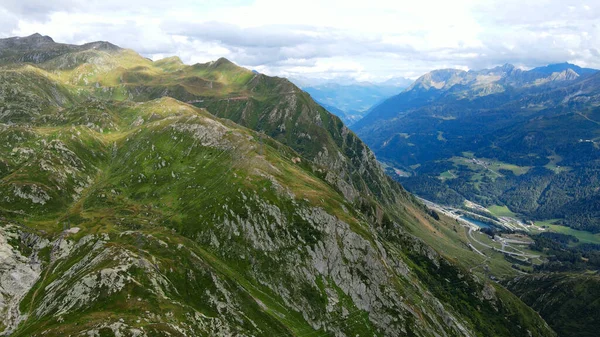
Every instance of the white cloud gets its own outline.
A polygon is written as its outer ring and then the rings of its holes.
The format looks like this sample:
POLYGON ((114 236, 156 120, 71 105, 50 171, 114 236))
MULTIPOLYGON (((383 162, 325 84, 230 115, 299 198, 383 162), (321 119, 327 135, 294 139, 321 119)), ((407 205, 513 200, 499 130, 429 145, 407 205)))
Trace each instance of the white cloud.
POLYGON ((4 0, 0 5, 0 36, 26 35, 38 32, 61 42, 78 43, 100 40, 107 40, 124 47, 131 48, 153 59, 176 54, 186 62, 203 62, 223 56, 237 63, 269 74, 289 76, 301 75, 328 78, 339 76, 373 80, 399 76, 414 77, 436 68, 483 68, 509 62, 526 67, 568 61, 584 66, 600 68, 600 6, 597 1, 553 0, 522 1, 518 0, 423 0, 419 1, 377 0, 364 1, 318 0, 291 1, 275 0, 206 1, 98 0, 64 0, 40 2, 28 0, 4 0))

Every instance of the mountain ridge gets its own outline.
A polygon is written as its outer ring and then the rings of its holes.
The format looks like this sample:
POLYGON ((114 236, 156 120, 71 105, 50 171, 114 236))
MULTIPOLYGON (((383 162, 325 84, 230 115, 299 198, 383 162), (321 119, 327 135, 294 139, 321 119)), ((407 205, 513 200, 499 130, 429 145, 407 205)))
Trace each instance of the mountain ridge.
POLYGON ((94 49, 109 51, 118 51, 120 48, 106 41, 100 41, 92 42, 81 45, 64 44, 55 42, 51 37, 36 33, 26 37, 16 37, 0 39, 0 63, 13 62, 18 62, 22 63, 29 62, 36 64, 42 63, 48 60, 73 51, 82 51, 94 49))
MULTIPOLYGON (((425 244, 445 233, 457 236, 451 221, 433 214, 384 174, 370 149, 338 120, 287 80, 263 76, 223 60, 183 67, 176 59, 153 62, 127 49, 109 50, 90 50, 42 55, 43 63, 10 64, 0 67, 0 172, 0 251, 3 270, 0 313, 9 318, 0 328, 10 336, 119 335, 302 336, 306 335, 471 336, 496 334, 506 336, 555 336, 546 323, 533 311, 499 285, 469 273, 463 265, 425 244), (410 231, 430 228, 431 237, 416 239, 410 231)), ((461 256, 467 260, 482 259, 463 246, 461 256)))

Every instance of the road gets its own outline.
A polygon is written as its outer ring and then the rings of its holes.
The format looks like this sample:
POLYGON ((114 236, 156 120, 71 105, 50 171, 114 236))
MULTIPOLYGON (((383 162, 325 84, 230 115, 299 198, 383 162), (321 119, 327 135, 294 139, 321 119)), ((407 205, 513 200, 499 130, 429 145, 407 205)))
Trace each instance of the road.
POLYGON ((518 252, 513 252, 505 250, 504 248, 507 244, 506 239, 500 238, 498 239, 501 241, 502 247, 501 249, 488 245, 476 239, 472 234, 473 230, 474 229, 470 228, 468 230, 468 235, 470 239, 474 241, 478 244, 495 251, 510 255, 529 258, 539 258, 539 255, 527 254, 511 246, 509 246, 509 247, 518 252))
POLYGON ((425 199, 419 198, 426 206, 449 217, 458 221, 465 229, 468 239, 472 242, 469 242, 469 246, 472 250, 481 255, 488 257, 484 253, 475 247, 472 243, 473 242, 489 249, 509 255, 527 258, 539 258, 540 255, 527 254, 511 245, 511 244, 529 244, 527 242, 499 237, 498 238, 502 246, 500 249, 481 242, 474 237, 473 232, 479 230, 478 226, 468 221, 461 218, 461 215, 457 214, 449 207, 444 207, 434 203, 425 199), (504 247, 507 247, 515 251, 509 251, 504 247))

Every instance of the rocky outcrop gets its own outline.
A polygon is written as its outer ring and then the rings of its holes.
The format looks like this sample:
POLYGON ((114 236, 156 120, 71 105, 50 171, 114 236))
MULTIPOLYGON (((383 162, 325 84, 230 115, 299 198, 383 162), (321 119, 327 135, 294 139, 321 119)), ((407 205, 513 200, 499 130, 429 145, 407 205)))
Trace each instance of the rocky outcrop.
POLYGON ((0 324, 0 335, 10 335, 16 328, 21 321, 26 318, 26 314, 21 312, 19 308, 20 303, 39 278, 42 270, 41 262, 37 254, 39 250, 47 246, 48 242, 34 235, 28 235, 20 230, 16 225, 8 223, 6 220, 0 220, 0 317, 2 317, 2 324, 0 324))

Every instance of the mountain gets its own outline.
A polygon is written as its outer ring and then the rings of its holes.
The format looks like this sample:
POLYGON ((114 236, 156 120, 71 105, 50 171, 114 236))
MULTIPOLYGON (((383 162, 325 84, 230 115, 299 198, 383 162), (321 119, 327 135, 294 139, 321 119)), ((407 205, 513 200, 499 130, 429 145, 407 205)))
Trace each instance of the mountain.
POLYGON ((532 69, 531 72, 537 73, 541 73, 546 75, 550 75, 554 73, 560 73, 566 71, 571 71, 579 75, 587 75, 596 73, 597 71, 596 69, 584 68, 565 62, 566 63, 553 64, 545 66, 532 69))
MULTIPOLYGON (((529 307, 497 283, 468 271, 466 263, 481 263, 484 259, 463 244, 464 234, 453 221, 426 208, 383 173, 370 150, 343 123, 312 100, 310 96, 286 80, 257 74, 223 59, 189 66, 174 57, 153 62, 133 52, 101 42, 78 46, 56 44, 49 39, 36 36, 0 41, 1 46, 19 40, 18 47, 1 50, 0 84, 0 296, 1 334, 13 336, 51 336, 78 335, 101 336, 352 336, 555 336, 546 323, 529 307)), ((498 262, 491 268, 506 271, 508 262, 498 262)))
POLYGON ((422 107, 435 101, 437 105, 459 101, 463 103, 470 103, 477 98, 497 94, 486 99, 488 101, 494 98, 512 99, 514 95, 525 94, 530 91, 535 93, 535 89, 540 87, 552 89, 552 84, 556 85, 565 84, 582 76, 586 77, 598 72, 592 69, 582 68, 575 65, 566 63, 537 68, 528 71, 524 71, 508 64, 490 69, 475 71, 467 71, 455 69, 447 69, 435 70, 420 77, 403 92, 382 102, 354 126, 357 131, 379 120, 391 119, 417 108, 422 107))
POLYGON ((383 82, 379 82, 380 85, 391 86, 393 86, 401 88, 405 88, 412 84, 413 80, 403 77, 391 77, 383 82))
POLYGON ((596 336, 600 325, 600 321, 595 318, 600 306, 600 276, 585 274, 555 273, 532 276, 525 276, 519 277, 508 284, 509 288, 527 303, 541 313, 541 314, 557 332, 559 336, 586 337, 596 336))
POLYGON ((337 116, 341 118, 347 126, 351 126, 365 115, 371 107, 400 92, 410 84, 410 80, 402 78, 393 78, 385 82, 381 83, 358 82, 350 81, 341 83, 335 82, 317 83, 317 84, 303 80, 298 80, 292 79, 293 82, 298 84, 301 88, 310 94, 312 98, 337 116))
POLYGON ((80 46, 57 43, 49 36, 43 36, 37 33, 27 37, 14 37, 0 40, 0 63, 24 62, 28 62, 36 64, 42 63, 54 58, 70 53, 91 50, 117 51, 121 48, 107 42, 96 42, 85 44, 80 46))
POLYGON ((444 70, 434 71, 421 77, 405 91, 379 105, 353 127, 375 152, 380 160, 410 173, 408 178, 399 178, 407 188, 425 198, 446 204, 461 205, 466 198, 488 207, 504 206, 526 218, 538 220, 548 219, 574 228, 600 232, 598 201, 600 152, 597 142, 600 138, 600 72, 565 63, 524 71, 509 65, 480 71, 444 70))
POLYGON ((315 101, 329 112, 338 117, 346 124, 344 125, 348 125, 349 121, 351 124, 353 119, 352 115, 348 115, 345 111, 341 110, 336 107, 315 101))

